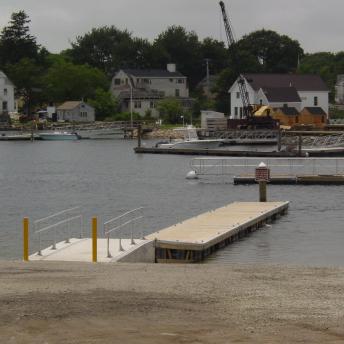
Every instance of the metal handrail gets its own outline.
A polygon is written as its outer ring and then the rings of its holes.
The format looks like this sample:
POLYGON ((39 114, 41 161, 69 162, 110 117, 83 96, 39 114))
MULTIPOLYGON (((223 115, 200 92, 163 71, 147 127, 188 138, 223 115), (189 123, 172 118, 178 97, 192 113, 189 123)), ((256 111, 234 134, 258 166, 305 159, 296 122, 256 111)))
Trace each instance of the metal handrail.
POLYGON ((144 207, 141 207, 128 211, 125 213, 119 216, 109 220, 108 221, 104 223, 104 226, 116 220, 123 218, 123 217, 132 213, 136 211, 144 209, 144 207))
MULTIPOLYGON (((103 223, 104 235, 106 236, 107 240, 107 258, 111 258, 112 256, 110 250, 110 234, 130 224, 134 224, 134 222, 138 220, 143 218, 143 215, 137 216, 134 218, 128 220, 112 228, 107 228, 111 223, 112 225, 115 221, 119 221, 127 216, 135 213, 136 212, 141 211, 145 208, 144 207, 140 207, 126 212, 125 213, 118 216, 107 221, 103 223)), ((131 226, 131 245, 135 245, 133 230, 133 226, 131 226)), ((122 239, 120 235, 119 240, 119 251, 124 251, 123 247, 122 246, 122 239)), ((142 231, 142 239, 144 239, 144 236, 142 231)))
POLYGON ((76 207, 75 207, 61 211, 59 212, 44 218, 39 219, 33 222, 37 225, 39 223, 50 219, 61 215, 71 211, 73 211, 81 208, 78 206, 76 207))
MULTIPOLYGON (((48 220, 50 220, 67 213, 81 208, 79 207, 73 207, 59 212, 49 216, 34 221, 34 227, 35 229, 34 234, 38 234, 38 243, 39 241, 38 255, 42 256, 42 243, 41 234, 48 231, 53 229, 53 243, 51 249, 56 250, 56 240, 57 242, 56 233, 56 228, 64 224, 67 224, 67 233, 65 241, 66 243, 70 243, 70 240, 72 236, 72 232, 71 223, 76 220, 80 218, 80 238, 84 237, 83 236, 83 217, 81 214, 64 219, 52 224, 46 226, 42 228, 39 228, 39 224, 48 220)), ((65 229, 63 233, 66 233, 65 229)))

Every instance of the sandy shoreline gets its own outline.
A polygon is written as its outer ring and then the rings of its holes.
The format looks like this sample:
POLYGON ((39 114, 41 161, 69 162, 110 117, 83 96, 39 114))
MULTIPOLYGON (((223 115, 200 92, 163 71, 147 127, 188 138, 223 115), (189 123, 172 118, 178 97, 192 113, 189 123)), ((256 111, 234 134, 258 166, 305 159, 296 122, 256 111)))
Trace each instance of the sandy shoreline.
POLYGON ((34 262, 27 263, 2 261, 0 265, 0 343, 199 343, 344 343, 344 268, 313 268, 284 266, 240 265, 184 265, 106 264, 34 262))

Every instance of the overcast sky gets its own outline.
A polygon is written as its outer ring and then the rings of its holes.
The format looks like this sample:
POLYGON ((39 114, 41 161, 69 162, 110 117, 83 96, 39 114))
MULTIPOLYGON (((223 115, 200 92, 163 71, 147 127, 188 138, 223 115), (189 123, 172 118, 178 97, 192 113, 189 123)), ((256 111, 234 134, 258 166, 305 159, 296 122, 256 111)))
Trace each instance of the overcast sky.
MULTIPOLYGON (((69 47, 77 35, 82 35, 93 28, 108 25, 114 25, 121 29, 127 29, 137 36, 153 40, 158 34, 172 24, 185 26, 188 30, 193 30, 202 38, 209 36, 218 39, 225 38, 218 1, 213 0, 65 0, 0 0, 0 29, 7 24, 12 12, 24 9, 31 19, 31 33, 37 37, 38 42, 52 52, 58 52, 69 47)), ((281 34, 286 34, 294 39, 298 39, 306 52, 325 51, 344 51, 344 0, 229 0, 225 0, 229 16, 233 24, 236 35, 239 39, 243 35, 262 28, 274 30, 281 34)))

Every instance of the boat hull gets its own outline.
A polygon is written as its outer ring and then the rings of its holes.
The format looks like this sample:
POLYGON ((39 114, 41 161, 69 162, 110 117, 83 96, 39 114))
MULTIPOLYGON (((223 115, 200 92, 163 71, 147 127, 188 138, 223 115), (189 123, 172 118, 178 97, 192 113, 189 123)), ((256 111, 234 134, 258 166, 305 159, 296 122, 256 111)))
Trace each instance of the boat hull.
POLYGON ((40 140, 53 141, 74 141, 79 139, 78 135, 77 134, 69 133, 40 133, 39 136, 42 139, 40 140))

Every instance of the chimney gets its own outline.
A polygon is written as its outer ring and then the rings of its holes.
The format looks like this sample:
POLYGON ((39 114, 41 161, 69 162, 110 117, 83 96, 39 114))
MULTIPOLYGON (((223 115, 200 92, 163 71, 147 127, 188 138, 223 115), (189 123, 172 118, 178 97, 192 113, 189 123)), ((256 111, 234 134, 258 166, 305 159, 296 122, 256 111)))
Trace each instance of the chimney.
POLYGON ((171 73, 175 73, 176 71, 176 64, 174 63, 168 63, 167 66, 167 71, 169 71, 171 73))

